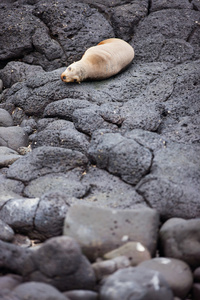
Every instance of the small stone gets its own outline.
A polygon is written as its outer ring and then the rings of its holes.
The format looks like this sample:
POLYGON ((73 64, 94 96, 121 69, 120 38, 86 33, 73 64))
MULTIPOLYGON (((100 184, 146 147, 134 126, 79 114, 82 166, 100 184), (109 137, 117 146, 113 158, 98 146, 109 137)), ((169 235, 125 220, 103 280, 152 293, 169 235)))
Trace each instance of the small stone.
POLYGON ((125 269, 119 270, 105 279, 102 286, 100 290, 100 300, 127 300, 131 299, 144 300, 173 300, 173 294, 167 283, 163 277, 159 272, 143 268, 135 267, 130 267, 125 269))
POLYGON ((86 256, 92 261, 95 261, 97 257, 102 257, 104 254, 121 246, 128 241, 136 241, 142 244, 153 254, 156 248, 158 224, 159 224, 159 217, 156 211, 149 208, 125 209, 126 210, 104 208, 100 207, 95 207, 87 205, 74 205, 69 208, 65 221, 64 228, 64 235, 71 236, 77 240, 86 256))
MULTIPOLYGON (((13 126, 13 120, 10 114, 4 109, 1 109, 0 107, 0 127, 6 127, 13 126)), ((0 81, 0 93, 1 91, 1 79, 0 81)))
POLYGON ((93 291, 85 290, 74 290, 72 291, 64 292, 63 294, 71 300, 97 300, 99 299, 98 295, 99 294, 93 291))
POLYGON ((16 245, 21 247, 26 248, 30 247, 32 244, 30 239, 26 236, 19 234, 15 234, 14 239, 12 243, 16 245))
POLYGON ((105 254, 104 257, 106 259, 111 259, 120 256, 126 256, 130 261, 131 266, 135 266, 142 262, 143 261, 151 259, 151 256, 148 250, 139 242, 129 242, 124 245, 112 251, 105 254))
POLYGON ((163 256, 176 258, 184 261, 188 264, 193 268, 198 267, 200 264, 200 233, 199 229, 200 225, 200 219, 194 219, 186 220, 179 218, 171 218, 161 227, 160 232, 160 238, 162 254, 163 256))
POLYGON ((138 266, 148 269, 154 270, 160 272, 168 283, 173 292, 175 296, 180 297, 181 299, 186 297, 192 286, 193 278, 191 271, 188 265, 184 262, 180 260, 171 258, 159 257, 146 261, 143 262, 138 266))
POLYGON ((125 256, 119 256, 117 257, 109 260, 97 262, 92 264, 93 270, 94 270, 97 281, 99 281, 105 277, 113 273, 119 269, 125 268, 130 266, 130 262, 128 258, 125 256))
POLYGON ((13 163, 18 159, 20 158, 20 156, 16 151, 4 146, 0 146, 0 167, 7 167, 13 163))

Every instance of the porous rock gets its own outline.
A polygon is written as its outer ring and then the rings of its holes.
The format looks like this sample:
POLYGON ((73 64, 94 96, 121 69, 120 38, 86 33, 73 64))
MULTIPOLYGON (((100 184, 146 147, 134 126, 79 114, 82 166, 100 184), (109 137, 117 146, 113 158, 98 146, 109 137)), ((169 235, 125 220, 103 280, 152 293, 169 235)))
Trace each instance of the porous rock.
POLYGON ((153 258, 153 259, 142 262, 139 266, 140 267, 157 271, 161 273, 169 285, 173 292, 175 296, 179 297, 183 299, 187 296, 192 286, 193 278, 192 273, 188 265, 184 262, 180 260, 171 258, 159 257, 157 258, 153 258))
POLYGON ((122 299, 127 300, 131 297, 137 300, 145 300, 147 299, 152 300, 156 299, 161 300, 173 300, 173 294, 167 283, 163 277, 159 272, 136 267, 128 267, 130 268, 119 270, 112 275, 111 275, 104 281, 102 286, 100 290, 100 300, 120 300, 122 299))
POLYGON ((193 268, 198 267, 200 263, 200 254, 199 256, 200 251, 199 234, 200 234, 198 229, 200 225, 200 219, 196 219, 186 220, 179 218, 173 218, 166 221, 161 228, 159 233, 162 252, 164 256, 176 258, 184 261, 188 264, 193 268))
POLYGON ((71 236, 77 240, 86 256, 93 261, 98 257, 102 256, 106 253, 122 245, 128 241, 136 241, 140 242, 153 254, 155 250, 156 246, 159 217, 155 210, 144 208, 119 210, 98 207, 94 207, 90 205, 80 205, 71 206, 66 217, 64 227, 64 235, 71 236))
POLYGON ((97 164, 97 167, 107 169, 111 173, 118 175, 126 182, 132 184, 136 184, 149 170, 151 166, 152 154, 147 148, 143 147, 133 140, 125 138, 118 133, 104 133, 100 131, 94 134, 90 146, 89 151, 90 158, 93 162, 97 164))
POLYGON ((200 173, 200 150, 199 145, 194 145, 196 146, 185 144, 173 143, 167 140, 162 148, 154 152, 154 157, 150 173, 141 180, 137 186, 136 189, 148 202, 152 207, 157 209, 163 219, 168 219, 174 217, 187 218, 185 219, 199 217, 200 213, 199 194, 200 181, 199 183, 200 173))
POLYGON ((68 149, 64 149, 59 147, 43 146, 44 147, 39 147, 35 149, 31 152, 17 161, 9 168, 8 173, 8 177, 27 182, 28 181, 35 179, 40 176, 51 173, 57 173, 61 172, 66 173, 67 171, 79 166, 84 166, 87 164, 88 160, 85 155, 80 152, 68 149))
POLYGON ((33 145, 34 149, 35 147, 46 146, 53 146, 66 148, 86 153, 89 145, 89 142, 84 134, 77 131, 73 123, 65 120, 57 120, 50 123, 45 127, 45 128, 34 135, 34 138, 32 138, 33 145))
POLYGON ((119 179, 119 178, 102 169, 100 169, 95 166, 89 166, 82 176, 81 183, 89 187, 85 196, 84 195, 84 200, 91 204, 95 206, 107 207, 123 209, 134 208, 139 206, 146 207, 147 205, 143 198, 137 193, 133 187, 119 179))

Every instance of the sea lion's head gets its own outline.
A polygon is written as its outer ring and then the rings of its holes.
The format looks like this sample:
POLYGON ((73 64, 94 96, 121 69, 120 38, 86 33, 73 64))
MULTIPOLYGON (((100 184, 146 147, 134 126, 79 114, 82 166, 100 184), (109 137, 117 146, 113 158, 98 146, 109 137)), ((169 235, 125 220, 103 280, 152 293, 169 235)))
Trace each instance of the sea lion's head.
POLYGON ((80 83, 84 78, 83 79, 84 71, 82 67, 81 67, 79 63, 76 62, 72 64, 61 74, 61 77, 62 81, 69 83, 70 82, 76 82, 80 83))

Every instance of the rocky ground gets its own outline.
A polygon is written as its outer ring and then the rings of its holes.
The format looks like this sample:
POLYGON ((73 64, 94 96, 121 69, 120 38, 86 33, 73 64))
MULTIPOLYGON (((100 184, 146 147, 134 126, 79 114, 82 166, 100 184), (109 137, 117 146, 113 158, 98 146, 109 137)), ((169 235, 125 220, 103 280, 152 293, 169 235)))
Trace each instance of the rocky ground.
POLYGON ((200 0, 84 0, 80 1, 70 0, 1 0, 0 7, 0 203, 0 299, 5 300, 65 300, 161 300, 200 299, 200 117, 200 0), (131 66, 121 74, 103 81, 66 84, 60 80, 60 75, 68 64, 80 59, 85 50, 103 40, 112 37, 119 37, 129 42, 135 48, 135 58, 131 66))

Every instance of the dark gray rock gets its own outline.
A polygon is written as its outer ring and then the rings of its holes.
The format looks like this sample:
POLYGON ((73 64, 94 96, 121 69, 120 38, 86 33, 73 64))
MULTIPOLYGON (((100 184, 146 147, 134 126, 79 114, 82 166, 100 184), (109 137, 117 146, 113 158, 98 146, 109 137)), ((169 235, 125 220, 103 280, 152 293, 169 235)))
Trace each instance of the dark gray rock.
POLYGON ((8 173, 8 177, 27 182, 34 179, 38 178, 39 176, 43 176, 47 174, 56 173, 65 173, 70 170, 79 166, 85 166, 88 161, 85 155, 80 152, 71 150, 69 149, 65 149, 57 147, 43 146, 44 147, 39 147, 35 149, 31 152, 17 161, 9 168, 8 173))
POLYGON ((130 267, 130 268, 119 270, 112 275, 111 275, 104 281, 102 286, 100 290, 100 300, 120 300, 122 299, 127 300, 131 298, 135 300, 173 300, 173 294, 167 283, 159 272, 135 267, 130 267))
MULTIPOLYGON (((157 11, 151 13, 139 23, 135 32, 132 43, 134 44, 136 56, 136 59, 142 61, 170 61, 174 63, 178 63, 190 59, 194 59, 193 53, 197 51, 193 51, 192 52, 193 43, 190 42, 190 38, 197 27, 197 23, 195 23, 199 18, 199 12, 193 10, 187 9, 173 9, 170 4, 170 8, 157 11), (163 50, 168 51, 163 56, 162 52, 163 50), (177 53, 177 44, 179 45, 177 53)), ((200 46, 194 45, 195 49, 200 46)), ((200 55, 195 55, 196 59, 200 55)), ((159 3, 155 2, 155 6, 159 3)), ((186 4, 184 1, 182 5, 186 4)), ((177 2, 174 2, 176 6, 177 2)), ((180 0, 178 2, 180 5, 180 0)))
POLYGON ((199 217, 200 213, 199 196, 199 177, 200 164, 199 166, 200 158, 200 150, 199 146, 185 145, 177 143, 172 143, 165 141, 162 148, 154 152, 154 157, 150 173, 142 179, 136 187, 136 191, 142 195, 152 208, 156 208, 160 213, 163 219, 168 219, 172 217, 180 217, 188 219, 189 218, 199 217))
POLYGON ((23 273, 30 272, 34 267, 34 263, 31 256, 31 252, 29 248, 20 247, 13 244, 1 241, 0 242, 0 267, 3 271, 3 269, 7 270, 12 273, 16 274, 23 275, 23 273))
POLYGON ((22 62, 12 61, 13 62, 9 62, 1 71, 0 69, 0 78, 2 78, 3 79, 4 87, 7 88, 11 87, 13 84, 19 82, 24 81, 28 78, 26 77, 32 77, 34 76, 36 72, 44 72, 41 66, 36 66, 27 64, 22 62))
POLYGON ((5 146, 14 150, 16 150, 20 147, 24 147, 28 146, 28 136, 25 131, 21 128, 16 126, 11 126, 13 127, 0 127, 0 146, 5 146))
POLYGON ((64 292, 64 295, 70 299, 71 300, 97 300, 99 299, 98 295, 99 294, 93 291, 81 290, 75 290, 73 291, 64 292))
POLYGON ((29 197, 39 197, 43 195, 45 193, 55 191, 61 191, 70 197, 83 198, 87 193, 89 189, 89 187, 88 186, 81 183, 80 180, 81 175, 80 174, 76 176, 77 175, 72 172, 68 172, 66 175, 62 174, 51 174, 45 175, 33 180, 26 186, 24 190, 24 194, 29 197))
POLYGON ((54 299, 61 300, 68 300, 70 299, 66 297, 55 288, 50 285, 45 283, 33 282, 27 282, 29 283, 24 283, 19 285, 13 290, 13 294, 18 297, 22 300, 28 299, 35 300, 39 299, 42 300, 56 300, 54 299))
POLYGON ((89 153, 90 159, 98 166, 96 167, 107 169, 111 173, 119 176, 126 182, 132 184, 137 184, 140 179, 150 171, 152 160, 152 155, 150 151, 133 140, 125 138, 118 133, 103 133, 100 131, 93 135, 88 153, 89 153))
POLYGON ((44 111, 44 117, 56 117, 72 121, 73 112, 77 109, 89 107, 91 106, 91 103, 89 101, 85 100, 77 99, 72 99, 68 98, 66 99, 65 99, 53 102, 47 105, 44 111))
POLYGON ((22 194, 24 188, 24 184, 23 183, 16 180, 8 179, 4 174, 0 174, 0 207, 2 207, 7 200, 20 197, 22 194))
POLYGON ((140 206, 147 206, 147 205, 143 198, 137 193, 133 187, 119 179, 119 178, 111 174, 104 170, 99 169, 94 166, 90 166, 82 176, 81 183, 90 186, 84 198, 85 202, 91 203, 95 206, 107 207, 124 209, 133 208, 140 206))
POLYGON ((69 207, 69 203, 67 203, 65 194, 64 193, 53 191, 55 192, 50 192, 45 194, 40 198, 40 202, 38 204, 37 210, 35 215, 33 216, 34 218, 34 235, 41 240, 44 240, 51 237, 62 235, 62 230, 64 222, 65 217, 69 207))
POLYGON ((14 162, 21 157, 16 151, 4 146, 0 146, 0 167, 8 167, 10 165, 14 162))
POLYGON ((56 120, 53 122, 48 124, 45 129, 39 132, 34 135, 34 138, 32 138, 33 145, 34 149, 35 147, 46 146, 52 146, 61 147, 69 149, 76 150, 81 152, 86 153, 89 145, 89 142, 86 136, 82 133, 78 132, 75 128, 74 124, 71 122, 63 120, 56 120))
POLYGON ((4 109, 0 109, 0 127, 8 127, 13 126, 13 120, 10 114, 5 110, 4 109))
POLYGON ((191 3, 186 0, 180 0, 176 1, 170 0, 169 1, 163 0, 156 0, 151 3, 151 12, 166 9, 172 9, 170 8, 177 9, 192 9, 193 7, 191 3))
POLYGON ((198 300, 200 296, 200 284, 196 283, 193 285, 192 292, 193 300, 198 300))
POLYGON ((157 238, 157 233, 159 218, 155 210, 152 210, 148 208, 144 208, 121 210, 117 210, 105 208, 95 207, 87 205, 74 205, 69 208, 65 221, 64 228, 64 235, 71 236, 77 240, 86 256, 93 261, 98 257, 102 256, 106 253, 122 245, 128 241, 135 241, 140 242, 153 254, 155 250, 157 238))
POLYGON ((127 3, 118 3, 121 5, 114 5, 114 6, 110 12, 110 16, 113 28, 114 28, 115 35, 120 38, 127 40, 131 39, 130 38, 134 33, 134 28, 137 23, 148 14, 148 2, 147 0, 139 1, 138 0, 125 4, 127 3))
POLYGON ((200 258, 200 254, 199 231, 198 229, 200 225, 200 219, 189 220, 185 220, 180 218, 173 218, 169 220, 161 227, 159 236, 160 236, 161 249, 164 256, 176 258, 184 261, 188 264, 193 268, 199 267, 200 258))
POLYGON ((184 262, 180 260, 171 258, 159 257, 146 261, 142 262, 139 266, 149 270, 154 270, 160 272, 163 276, 169 285, 173 292, 174 296, 180 297, 181 299, 185 299, 191 289, 193 281, 193 278, 192 273, 188 265, 184 262))
POLYGON ((40 247, 35 251, 32 252, 32 258, 35 264, 35 269, 28 273, 24 274, 24 279, 31 281, 37 281, 47 283, 52 285, 62 291, 77 289, 93 289, 95 284, 95 278, 94 273, 91 266, 86 257, 82 255, 80 248, 77 242, 71 237, 60 237, 52 238, 47 241, 40 247))
POLYGON ((13 229, 9 226, 3 221, 0 218, 0 240, 7 242, 8 242, 12 241, 14 237, 14 233, 13 229))
POLYGON ((0 94, 2 92, 3 88, 3 82, 0 78, 0 94))

